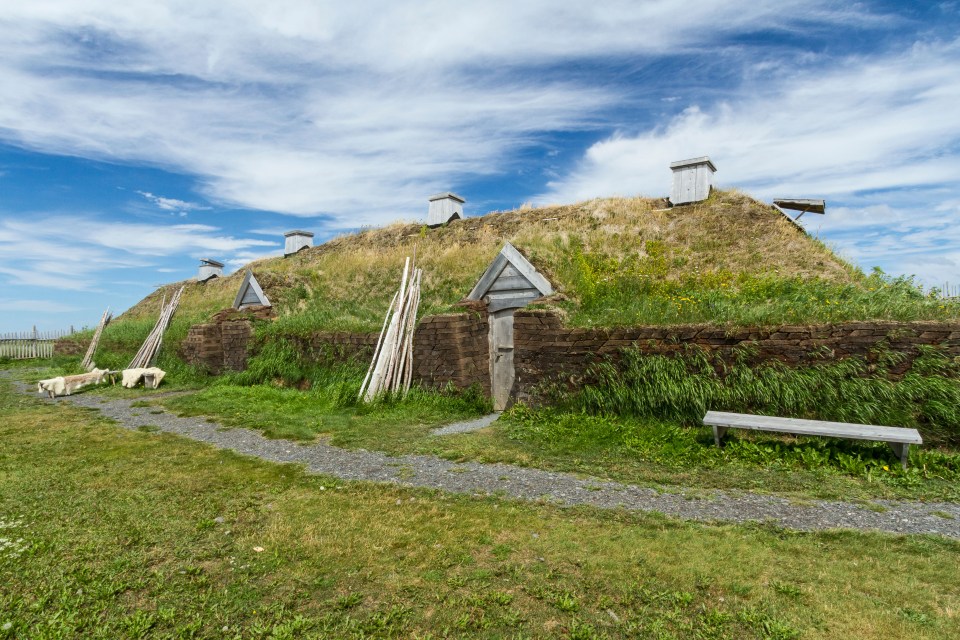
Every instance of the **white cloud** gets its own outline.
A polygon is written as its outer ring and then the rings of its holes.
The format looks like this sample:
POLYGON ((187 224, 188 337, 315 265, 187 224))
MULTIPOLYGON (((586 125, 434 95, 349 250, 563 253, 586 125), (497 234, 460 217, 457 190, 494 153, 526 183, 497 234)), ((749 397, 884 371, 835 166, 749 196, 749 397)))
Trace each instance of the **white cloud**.
POLYGON ((48 300, 22 299, 0 299, 0 311, 9 311, 19 313, 31 312, 50 313, 70 313, 79 310, 75 306, 54 301, 48 300))
POLYGON ((571 201, 615 193, 664 195, 670 192, 669 162, 708 154, 718 167, 717 183, 742 187, 759 196, 825 196, 846 195, 865 190, 934 185, 953 182, 960 173, 960 158, 954 150, 960 138, 960 118, 946 116, 954 111, 960 95, 960 42, 923 46, 878 60, 851 59, 833 71, 809 70, 782 74, 777 81, 764 80, 765 86, 746 86, 739 96, 705 110, 694 103, 666 125, 635 135, 620 134, 590 146, 581 164, 571 174, 552 183, 541 201, 571 201))
POLYGON ((229 269, 234 270, 238 269, 254 261, 266 258, 271 258, 283 256, 283 249, 276 249, 276 250, 265 252, 242 251, 237 253, 232 257, 225 260, 225 264, 229 269))
POLYGON ((160 210, 177 213, 181 216, 186 216, 188 211, 207 210, 211 210, 212 207, 202 205, 177 199, 164 197, 155 195, 149 192, 137 191, 137 193, 157 206, 160 210))
POLYGON ((255 247, 274 247, 276 243, 263 240, 240 238, 222 234, 217 227, 195 224, 164 225, 122 222, 105 222, 86 216, 33 216, 28 220, 0 219, 0 273, 5 274, 11 284, 77 291, 96 291, 102 286, 103 272, 114 269, 147 269, 153 266, 149 258, 164 257, 196 258, 202 255, 230 255, 255 247), (45 231, 42 235, 35 232, 39 227, 45 231))
POLYGON ((706 109, 694 104, 663 126, 634 135, 619 134, 591 146, 576 169, 551 183, 549 191, 536 198, 541 202, 572 201, 611 194, 666 196, 670 190, 669 162, 708 154, 719 169, 715 177, 718 186, 736 186, 758 197, 825 197, 828 201, 827 216, 806 215, 802 223, 864 267, 878 265, 892 273, 919 274, 929 287, 960 278, 960 191, 955 180, 960 173, 960 118, 953 115, 960 97, 960 40, 915 46, 907 51, 878 58, 845 60, 833 70, 782 72, 776 80, 764 79, 764 86, 746 85, 736 97, 706 109))
POLYGON ((800 24, 869 24, 883 19, 836 2, 800 0, 609 2, 600 10, 589 3, 524 2, 452 3, 436 0, 416 3, 362 2, 327 6, 307 1, 201 3, 94 0, 53 0, 6 6, 0 32, 0 136, 36 150, 119 161, 146 162, 199 176, 212 202, 305 215, 329 212, 340 217, 334 226, 354 227, 422 213, 424 197, 466 178, 504 171, 505 157, 539 133, 595 127, 597 111, 623 101, 623 88, 542 78, 532 67, 588 58, 637 57, 706 50, 728 35, 800 24))
MULTIPOLYGON (((759 196, 820 196, 843 203, 814 224, 864 261, 893 254, 904 269, 925 262, 916 251, 934 253, 947 270, 958 260, 942 243, 952 231, 915 222, 957 214, 955 176, 960 174, 960 120, 953 115, 960 96, 960 55, 957 42, 921 42, 903 51, 881 42, 877 53, 838 60, 826 50, 794 48, 798 37, 859 29, 901 27, 905 21, 873 12, 869 5, 828 0, 727 0, 583 3, 541 0, 476 3, 363 1, 333 5, 304 0, 193 2, 166 0, 40 0, 6 5, 0 23, 0 140, 37 151, 161 167, 195 178, 209 203, 324 218, 324 232, 424 215, 426 195, 514 169, 514 152, 553 134, 608 131, 613 122, 621 132, 593 145, 572 172, 554 165, 536 168, 554 179, 540 201, 567 201, 618 194, 664 195, 670 187, 669 161, 708 153, 717 162, 719 185, 740 186, 759 196), (649 104, 639 99, 638 75, 622 83, 610 75, 593 78, 588 71, 609 62, 640 70, 663 57, 722 63, 727 76, 691 101, 689 89, 650 74, 649 104), (787 50, 746 44, 755 33, 772 31, 789 35, 787 50), (911 202, 863 192, 906 188, 922 191, 923 201, 911 202), (640 128, 668 108, 661 126, 640 128), (916 249, 900 248, 896 233, 916 249)), ((17 283, 93 289, 101 269, 153 268, 156 256, 213 255, 232 265, 276 251, 277 242, 238 238, 209 225, 113 224, 44 215, 51 234, 42 241, 0 219, 0 271, 17 283)), ((207 206, 143 191, 139 195, 176 217, 207 206)))

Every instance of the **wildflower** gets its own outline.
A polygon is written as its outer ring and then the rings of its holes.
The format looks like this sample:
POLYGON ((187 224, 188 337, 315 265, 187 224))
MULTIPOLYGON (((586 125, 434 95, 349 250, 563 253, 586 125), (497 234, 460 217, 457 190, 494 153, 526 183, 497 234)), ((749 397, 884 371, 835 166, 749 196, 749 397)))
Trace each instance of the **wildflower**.
POLYGON ((889 471, 889 466, 887 465, 885 465, 882 467, 884 471, 889 471))

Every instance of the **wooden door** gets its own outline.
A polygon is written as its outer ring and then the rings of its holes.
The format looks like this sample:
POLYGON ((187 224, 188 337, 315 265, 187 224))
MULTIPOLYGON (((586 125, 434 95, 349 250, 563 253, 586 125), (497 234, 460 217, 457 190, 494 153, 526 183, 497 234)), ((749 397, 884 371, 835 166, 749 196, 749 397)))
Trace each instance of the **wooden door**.
POLYGON ((491 373, 491 394, 493 398, 495 411, 501 411, 507 408, 515 380, 514 359, 514 314, 515 308, 492 312, 489 316, 490 365, 491 373))

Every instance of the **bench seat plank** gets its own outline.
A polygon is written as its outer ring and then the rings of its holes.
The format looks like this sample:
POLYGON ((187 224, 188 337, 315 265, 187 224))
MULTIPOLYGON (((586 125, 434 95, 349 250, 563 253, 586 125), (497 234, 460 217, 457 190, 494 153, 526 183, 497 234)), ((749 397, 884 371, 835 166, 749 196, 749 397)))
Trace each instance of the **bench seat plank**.
POLYGON ((840 437, 855 439, 912 444, 922 444, 922 439, 917 429, 809 420, 709 411, 702 421, 705 425, 768 431, 775 431, 800 435, 810 435, 840 437))
POLYGON ((917 429, 798 419, 792 418, 708 411, 703 420, 703 425, 712 426, 717 446, 722 446, 722 439, 728 428, 737 428, 802 435, 825 436, 885 442, 892 448, 900 460, 903 468, 907 468, 909 445, 914 444, 922 444, 922 439, 917 429))

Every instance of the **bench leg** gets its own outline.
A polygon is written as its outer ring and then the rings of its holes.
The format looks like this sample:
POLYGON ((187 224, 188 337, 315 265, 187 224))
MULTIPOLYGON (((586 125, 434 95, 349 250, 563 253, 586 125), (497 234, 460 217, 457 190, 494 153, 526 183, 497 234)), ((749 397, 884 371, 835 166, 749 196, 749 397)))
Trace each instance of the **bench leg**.
POLYGON ((909 444, 895 443, 888 443, 888 444, 899 458, 903 469, 907 470, 908 460, 909 444))
POLYGON ((713 430, 715 442, 718 447, 722 447, 722 440, 728 428, 714 425, 713 430))

